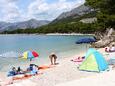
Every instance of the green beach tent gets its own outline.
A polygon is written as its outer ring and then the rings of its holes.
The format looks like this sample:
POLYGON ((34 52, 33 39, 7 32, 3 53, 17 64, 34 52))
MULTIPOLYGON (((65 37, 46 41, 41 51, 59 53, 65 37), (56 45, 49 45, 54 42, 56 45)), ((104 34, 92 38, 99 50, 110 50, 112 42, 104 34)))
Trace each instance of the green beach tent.
POLYGON ((85 60, 83 62, 79 67, 80 70, 88 71, 92 71, 96 72, 105 71, 107 68, 108 70, 108 65, 106 61, 102 55, 101 53, 100 53, 96 50, 92 48, 90 48, 86 54, 85 56, 85 60))

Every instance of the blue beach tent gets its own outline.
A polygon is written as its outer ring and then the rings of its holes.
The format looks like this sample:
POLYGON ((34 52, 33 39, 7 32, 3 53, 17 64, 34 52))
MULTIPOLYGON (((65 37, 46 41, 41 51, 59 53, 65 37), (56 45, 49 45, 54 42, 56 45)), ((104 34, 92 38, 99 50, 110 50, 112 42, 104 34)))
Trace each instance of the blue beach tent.
POLYGON ((90 48, 86 54, 85 56, 85 60, 83 62, 79 67, 80 70, 88 71, 92 71, 96 72, 105 71, 107 68, 108 70, 108 65, 106 61, 102 55, 101 53, 100 53, 96 50, 92 48, 90 48))

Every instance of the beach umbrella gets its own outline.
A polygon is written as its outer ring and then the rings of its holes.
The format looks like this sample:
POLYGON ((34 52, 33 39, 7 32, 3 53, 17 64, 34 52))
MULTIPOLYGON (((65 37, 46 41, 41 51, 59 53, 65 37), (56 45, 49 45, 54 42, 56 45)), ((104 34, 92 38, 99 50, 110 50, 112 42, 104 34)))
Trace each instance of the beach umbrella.
POLYGON ((77 39, 76 44, 89 43, 96 42, 96 39, 92 38, 82 38, 78 40, 77 39))
MULTIPOLYGON (((76 44, 82 44, 86 43, 87 44, 95 42, 96 42, 96 39, 94 38, 88 37, 84 37, 86 38, 82 38, 76 41, 76 44)), ((86 51, 87 49, 87 45, 86 46, 86 51)))
POLYGON ((39 55, 37 52, 33 51, 26 51, 23 53, 23 57, 22 58, 26 59, 30 59, 30 62, 33 58, 37 58, 39 55))

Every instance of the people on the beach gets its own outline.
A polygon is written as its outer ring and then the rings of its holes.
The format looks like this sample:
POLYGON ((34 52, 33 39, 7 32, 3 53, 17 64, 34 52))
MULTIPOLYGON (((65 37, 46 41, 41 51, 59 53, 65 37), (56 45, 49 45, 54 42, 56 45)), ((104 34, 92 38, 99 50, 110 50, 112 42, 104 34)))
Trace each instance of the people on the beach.
POLYGON ((56 65, 56 63, 57 57, 55 53, 51 53, 51 55, 49 56, 51 63, 51 65, 56 65))
POLYGON ((30 73, 32 75, 38 74, 38 69, 39 69, 38 65, 34 64, 30 64, 28 68, 26 69, 28 70, 23 71, 19 66, 17 69, 14 67, 12 67, 11 71, 9 71, 7 76, 15 76, 16 75, 30 73))
POLYGON ((33 64, 33 69, 31 70, 31 74, 34 75, 38 74, 38 68, 34 65, 33 64))
POLYGON ((112 45, 110 48, 110 52, 111 52, 115 51, 115 45, 112 45))
POLYGON ((31 63, 27 69, 28 73, 29 72, 33 75, 37 74, 38 72, 38 65, 32 64, 31 63))
POLYGON ((28 68, 27 67, 27 71, 32 71, 33 70, 33 66, 36 66, 34 67, 38 68, 38 65, 34 64, 30 64, 28 68))
POLYGON ((77 62, 83 62, 85 58, 85 56, 81 56, 83 57, 76 57, 70 61, 77 62))
POLYGON ((31 63, 27 69, 27 71, 32 71, 33 69, 33 65, 31 63))
POLYGON ((113 46, 107 47, 106 46, 105 51, 108 52, 115 52, 115 45, 111 45, 113 46))
POLYGON ((17 74, 24 74, 24 72, 19 66, 17 69, 17 74))
POLYGON ((17 73, 17 71, 15 67, 12 67, 11 71, 8 72, 8 76, 15 76, 17 73))

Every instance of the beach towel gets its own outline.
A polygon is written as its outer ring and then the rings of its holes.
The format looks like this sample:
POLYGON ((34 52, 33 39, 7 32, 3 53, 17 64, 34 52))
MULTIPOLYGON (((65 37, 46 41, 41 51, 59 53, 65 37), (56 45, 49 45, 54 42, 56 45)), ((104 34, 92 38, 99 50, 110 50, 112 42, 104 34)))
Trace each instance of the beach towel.
MULTIPOLYGON (((13 77, 13 80, 22 80, 30 78, 34 75, 31 74, 26 74, 22 75, 17 75, 13 77)), ((35 76, 43 74, 44 73, 39 73, 35 75, 33 76, 35 76)))
POLYGON ((42 70, 52 68, 54 66, 46 65, 42 65, 37 68, 40 70, 42 70))
POLYGON ((55 67, 54 65, 41 65, 37 68, 40 70, 43 70, 55 67))

